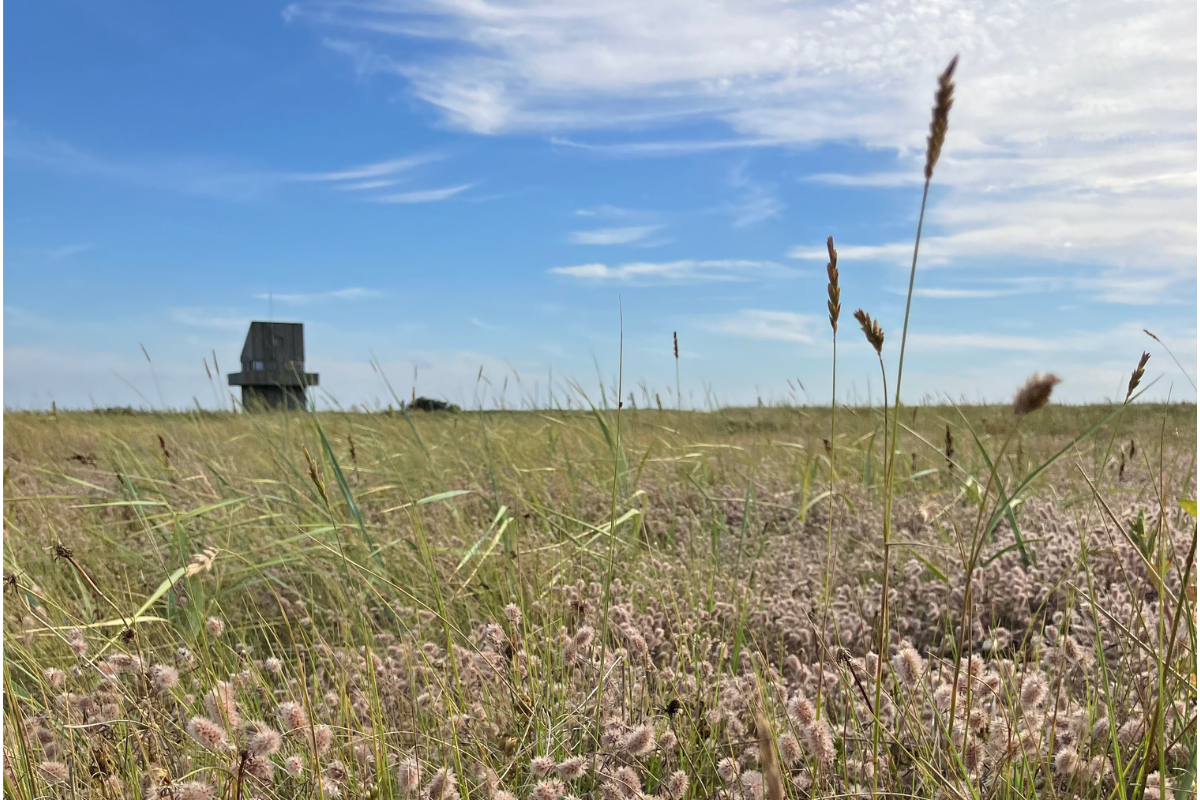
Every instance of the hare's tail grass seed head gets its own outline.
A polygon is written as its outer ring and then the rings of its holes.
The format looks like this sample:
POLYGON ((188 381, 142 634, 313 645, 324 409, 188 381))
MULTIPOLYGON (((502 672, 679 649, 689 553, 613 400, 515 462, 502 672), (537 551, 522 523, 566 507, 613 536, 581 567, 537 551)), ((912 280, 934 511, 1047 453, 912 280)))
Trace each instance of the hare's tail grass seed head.
POLYGON ((1125 401, 1128 402, 1134 391, 1140 383, 1144 373, 1146 365, 1150 357, 1149 353, 1144 351, 1135 370, 1132 373, 1128 385, 1125 401))
POLYGON ((1041 375, 1035 372, 1018 391, 1014 397, 1013 408, 1015 416, 1022 416, 1045 407, 1049 402, 1054 387, 1062 381, 1054 374, 1041 375))
POLYGON ((827 240, 827 247, 829 255, 829 260, 827 264, 828 286, 828 299, 827 304, 830 324, 834 334, 836 334, 840 312, 840 295, 839 276, 837 264, 837 254, 832 235, 827 240))
POLYGON ((947 134, 949 113, 953 103, 954 82, 953 77, 958 61, 957 54, 939 77, 939 87, 935 97, 935 103, 927 146, 926 162, 924 174, 927 182, 931 179, 947 134))
POLYGON ((854 317, 859 323, 869 344, 873 347, 877 354, 881 356, 884 339, 884 333, 878 321, 873 319, 865 311, 859 309, 854 312, 854 317))

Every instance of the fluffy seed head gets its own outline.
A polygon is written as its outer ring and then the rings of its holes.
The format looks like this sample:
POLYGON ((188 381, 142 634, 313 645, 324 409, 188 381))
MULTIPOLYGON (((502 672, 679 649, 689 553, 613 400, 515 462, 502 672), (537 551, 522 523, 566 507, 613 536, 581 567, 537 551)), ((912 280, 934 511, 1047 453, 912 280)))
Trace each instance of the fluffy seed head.
POLYGON ((39 775, 46 781, 51 784, 65 784, 69 779, 69 769, 64 763, 57 761, 44 761, 39 764, 38 769, 39 775))
POLYGON ((785 732, 779 738, 778 744, 781 758, 785 765, 791 767, 798 763, 803 756, 802 748, 794 735, 790 732, 785 732))
POLYGON ((241 720, 234 697, 233 688, 228 682, 218 681, 213 688, 204 698, 205 705, 211 718, 222 723, 230 729, 241 725, 241 720))
POLYGON ((924 660, 913 647, 903 647, 893 659, 894 668, 901 683, 909 687, 915 686, 923 674, 925 665, 924 660))
POLYGON ((284 768, 292 777, 300 777, 303 773, 304 767, 304 763, 302 758, 298 756, 289 756, 284 763, 284 768))
POLYGON ((659 739, 658 748, 664 753, 672 753, 678 746, 678 740, 676 735, 672 730, 668 729, 662 735, 659 739))
POLYGON ((82 658, 87 655, 88 647, 82 631, 78 629, 73 629, 67 632, 68 645, 77 657, 82 658))
POLYGON ((688 785, 688 776, 681 770, 677 770, 670 775, 665 782, 665 793, 673 800, 681 800, 685 793, 688 785))
POLYGON ((282 744, 282 736, 263 722, 256 721, 251 723, 254 733, 248 738, 247 749, 253 756, 266 757, 272 755, 278 751, 282 744))
POLYGON ((164 664, 157 664, 152 667, 150 671, 150 678, 151 684, 155 691, 162 692, 169 691, 177 686, 179 681, 178 671, 172 666, 164 664))
POLYGON ((531 793, 531 800, 559 800, 565 792, 565 786, 562 780, 555 778, 547 778, 538 782, 531 793))
POLYGON ((733 758, 727 757, 720 760, 717 765, 717 772, 720 779, 727 785, 732 785, 736 784, 739 778, 740 769, 738 764, 733 758))
POLYGON ((803 727, 811 726, 816 720, 816 712, 814 707, 811 702, 801 693, 796 693, 789 701, 787 707, 788 714, 791 719, 799 725, 803 727))
POLYGON ((419 762, 413 757, 409 757, 402 761, 397 771, 398 783, 403 791, 410 794, 414 792, 419 788, 420 780, 420 771, 419 762))
POLYGON ((263 783, 269 783, 273 780, 274 774, 274 765, 266 756, 253 756, 244 761, 243 768, 246 774, 263 783))
POLYGON ((572 638, 571 643, 574 648, 578 651, 585 651, 591 646, 594 636, 594 629, 590 626, 584 625, 578 629, 572 638))
POLYGON ((927 148, 926 163, 924 172, 926 181, 931 180, 934 169, 939 158, 948 128, 948 116, 953 103, 954 84, 952 78, 957 65, 958 57, 956 54, 939 78, 939 87, 936 96, 927 148))
POLYGON ((283 666, 282 662, 280 659, 273 657, 268 657, 264 662, 264 667, 268 673, 275 677, 277 677, 282 674, 283 666))
POLYGON ((1049 402, 1052 391, 1057 384, 1062 380, 1053 374, 1041 375, 1035 372, 1018 391, 1014 398, 1013 407, 1015 416, 1022 416, 1045 407, 1049 402))
POLYGON ((638 775, 631 767, 624 766, 617 769, 615 774, 616 782, 620 791, 627 797, 634 797, 642 793, 642 787, 640 779, 638 775))
POLYGON ((644 756, 654 749, 655 742, 653 729, 646 725, 640 725, 627 733, 621 740, 621 748, 630 755, 636 757, 644 756))
POLYGON ((519 626, 522 619, 522 613, 520 608, 514 603, 510 603, 504 608, 503 612, 506 619, 514 626, 519 626))
POLYGON ((1022 684, 1020 696, 1022 707, 1028 711, 1034 709, 1042 703, 1047 693, 1047 685, 1041 675, 1033 674, 1026 677, 1022 684))
POLYGON ((205 627, 208 635, 214 637, 220 637, 224 631, 224 624, 222 620, 216 617, 210 617, 206 620, 205 627))
POLYGON ((1079 769, 1081 763, 1079 755, 1075 748, 1067 746, 1061 749, 1055 757, 1054 762, 1054 769, 1057 774, 1064 777, 1069 777, 1074 775, 1079 769))
POLYGON ((427 788, 426 794, 430 800, 459 800, 459 794, 457 789, 455 773, 451 768, 442 768, 435 773, 427 788))
POLYGON ((328 750, 332 743, 332 731, 328 725, 318 725, 313 727, 306 737, 308 745, 319 754, 323 754, 328 750))
POLYGON ((493 793, 490 800, 517 800, 516 796, 510 791, 501 789, 493 793))
POLYGON ((286 730, 292 731, 309 727, 309 720, 307 714, 302 706, 298 703, 289 701, 280 704, 277 710, 278 715, 286 730))
POLYGON ((585 757, 581 756, 577 756, 568 759, 557 765, 557 771, 561 778, 567 781, 579 780, 586 772, 587 766, 587 761, 585 757))
POLYGON ((211 785, 202 782, 194 781, 179 784, 172 786, 174 800, 212 800, 215 796, 215 791, 211 785))
POLYGON ((762 774, 760 772, 751 770, 742 774, 741 778, 741 782, 746 800, 763 800, 764 792, 764 783, 762 774))
POLYGON ((806 743, 813 754, 821 764, 827 768, 832 765, 836 756, 836 750, 832 732, 826 718, 821 718, 807 729, 806 743))
POLYGON ((53 689, 57 689, 63 686, 66 680, 66 673, 61 669, 51 667, 47 669, 43 672, 43 677, 49 687, 53 689))
POLYGON ((216 751, 224 749, 227 745, 227 738, 225 730, 218 724, 204 717, 193 717, 186 726, 187 733, 202 746, 207 749, 216 751))

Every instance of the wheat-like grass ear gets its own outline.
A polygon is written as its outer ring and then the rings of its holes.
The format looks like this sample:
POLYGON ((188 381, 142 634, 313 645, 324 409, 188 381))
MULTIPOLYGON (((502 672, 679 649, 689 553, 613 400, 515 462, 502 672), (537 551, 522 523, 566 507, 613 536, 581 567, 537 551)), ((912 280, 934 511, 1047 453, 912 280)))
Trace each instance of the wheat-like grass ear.
POLYGON ((952 79, 958 62, 957 54, 938 78, 939 87, 936 93, 930 132, 927 142, 927 150, 924 174, 926 181, 931 180, 934 169, 939 158, 948 128, 949 113, 953 103, 954 84, 952 79))

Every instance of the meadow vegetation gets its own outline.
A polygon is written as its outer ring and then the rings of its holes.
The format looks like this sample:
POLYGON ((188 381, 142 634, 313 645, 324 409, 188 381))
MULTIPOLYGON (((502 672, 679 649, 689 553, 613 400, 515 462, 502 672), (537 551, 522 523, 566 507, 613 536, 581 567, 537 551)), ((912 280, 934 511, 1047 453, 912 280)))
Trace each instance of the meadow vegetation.
MULTIPOLYGON (((1054 376, 1034 376, 1004 407, 898 404, 908 320, 897 338, 859 311, 860 331, 841 329, 837 253, 829 241, 828 312, 835 336, 864 335, 877 352, 885 384, 893 340, 901 340, 894 390, 882 406, 790 407, 688 411, 601 406, 587 410, 354 413, 6 413, 4 423, 4 789, 6 797, 168 800, 355 798, 418 800, 803 800, 829 797, 1163 799, 1193 791, 1196 759, 1196 405, 1133 403, 1150 379, 1134 357, 1126 403, 1077 407, 1050 404, 1054 376)), ((926 168, 926 191, 943 142, 952 96, 953 64, 939 81, 926 168)))

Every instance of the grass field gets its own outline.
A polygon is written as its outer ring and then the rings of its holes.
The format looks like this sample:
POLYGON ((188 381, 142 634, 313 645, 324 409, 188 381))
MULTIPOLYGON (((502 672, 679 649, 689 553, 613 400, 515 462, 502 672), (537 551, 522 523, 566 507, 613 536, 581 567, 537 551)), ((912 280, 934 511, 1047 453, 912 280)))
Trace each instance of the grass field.
MULTIPOLYGON (((1196 405, 1133 404, 1150 354, 1132 367, 1124 406, 1048 406, 1057 377, 1035 375, 1004 407, 760 408, 697 412, 628 410, 365 414, 5 414, 4 794, 17 800, 44 798, 522 800, 801 800, 830 797, 1163 799, 1193 792, 1196 772, 1196 405)), ((911 302, 925 204, 953 104, 954 59, 938 79, 908 298, 911 302)), ((841 293, 836 251, 830 238, 827 291, 835 386, 841 293)), ((884 330, 861 308, 853 314, 886 375, 884 330)), ((906 311, 892 393, 899 395, 909 321, 906 311)))
POLYGON ((876 692, 881 611, 884 421, 880 408, 840 408, 831 448, 828 408, 732 409, 714 413, 643 411, 367 414, 8 414, 5 418, 5 791, 15 797, 403 797, 666 798, 857 795, 1127 797, 1190 784, 1195 764, 1194 522, 1176 498, 1194 498, 1195 405, 1047 408, 1017 419, 1010 407, 902 408, 888 589, 889 655, 876 692), (830 454, 838 477, 830 524, 830 454))

